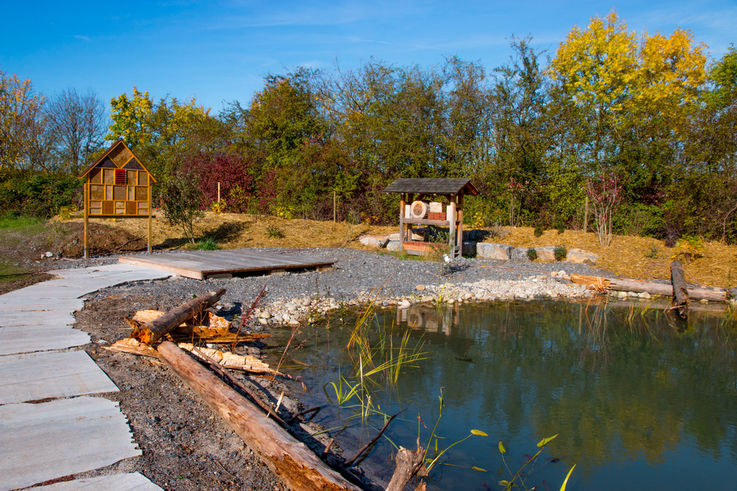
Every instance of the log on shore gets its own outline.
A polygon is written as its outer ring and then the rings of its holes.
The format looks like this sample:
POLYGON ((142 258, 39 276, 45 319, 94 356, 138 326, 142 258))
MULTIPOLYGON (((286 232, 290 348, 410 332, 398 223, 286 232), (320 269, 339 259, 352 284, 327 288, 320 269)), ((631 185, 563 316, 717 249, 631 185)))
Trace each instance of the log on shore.
POLYGON ((205 294, 188 301, 181 305, 169 311, 150 322, 145 323, 133 331, 131 336, 143 343, 150 345, 154 344, 161 340, 167 334, 175 329, 181 324, 191 319, 209 307, 215 304, 222 297, 226 290, 221 289, 217 291, 205 294))
POLYGON ((215 411, 227 422, 252 450, 256 452, 268 467, 285 482, 290 489, 299 490, 358 490, 359 488, 349 482, 323 462, 302 443, 291 437, 259 409, 173 343, 164 340, 158 347, 160 357, 215 411))
POLYGON ((678 311, 680 317, 684 319, 688 318, 688 302, 689 296, 685 279, 685 275, 682 264, 676 260, 671 263, 671 283, 673 290, 673 305, 678 311))
MULTIPOLYGON (((425 450, 420 446, 418 441, 417 449, 413 451, 400 447, 395 458, 395 470, 389 483, 386 488, 386 491, 402 491, 413 477, 417 476, 422 477, 426 476, 427 474, 424 464, 425 450)), ((422 480, 417 487, 418 490, 426 488, 422 480)))
MULTIPOLYGON (((673 288, 671 284, 642 280, 623 278, 610 278, 580 275, 574 273, 570 275, 570 280, 574 283, 592 286, 598 288, 616 291, 621 291, 642 293, 646 292, 651 294, 669 297, 673 296, 673 288)), ((728 300, 726 289, 715 288, 687 286, 687 291, 689 298, 696 300, 704 300, 724 302, 728 300)))

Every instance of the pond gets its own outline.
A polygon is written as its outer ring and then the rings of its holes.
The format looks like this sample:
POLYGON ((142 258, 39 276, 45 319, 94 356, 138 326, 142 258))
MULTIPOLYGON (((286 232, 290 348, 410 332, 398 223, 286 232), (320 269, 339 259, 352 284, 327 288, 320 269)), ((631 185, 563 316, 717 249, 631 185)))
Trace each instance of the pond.
MULTIPOLYGON (((536 443, 543 438, 558 434, 536 461, 523 470, 526 487, 559 489, 570 467, 577 464, 568 489, 737 489, 737 330, 725 314, 693 312, 687 323, 644 305, 617 307, 605 303, 591 304, 537 301, 498 303, 439 309, 425 305, 402 311, 381 311, 366 322, 368 347, 361 356, 359 348, 346 349, 356 319, 333 317, 326 326, 302 328, 287 361, 289 372, 299 374, 309 390, 305 396, 307 406, 336 402, 336 393, 348 394, 350 387, 362 387, 339 407, 331 405, 314 419, 330 431, 348 458, 375 435, 387 416, 402 411, 362 465, 371 475, 388 480, 393 469, 392 443, 414 449, 419 430, 421 443, 427 448, 431 431, 438 418, 441 389, 444 406, 436 431, 438 452, 469 435, 476 428, 489 436, 473 436, 447 451, 432 471, 427 484, 434 489, 500 489, 499 480, 509 479, 537 449, 536 443), (393 373, 391 369, 372 375, 366 375, 391 352, 395 361, 401 351, 424 358, 393 373), (504 442, 506 468, 497 442, 504 442), (363 386, 359 383, 361 367, 365 377, 363 386)), ((284 330, 273 341, 283 344, 291 332, 284 330)), ((431 441, 429 457, 433 455, 436 440, 431 441)))

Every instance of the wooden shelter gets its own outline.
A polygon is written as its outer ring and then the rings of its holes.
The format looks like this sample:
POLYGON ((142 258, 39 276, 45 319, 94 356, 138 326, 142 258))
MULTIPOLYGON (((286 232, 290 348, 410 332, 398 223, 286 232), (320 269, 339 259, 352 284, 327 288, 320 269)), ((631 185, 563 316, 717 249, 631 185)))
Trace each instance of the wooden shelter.
POLYGON ((118 139, 103 154, 99 159, 87 168, 79 178, 85 179, 84 188, 84 256, 88 258, 88 218, 148 218, 148 253, 151 249, 151 184, 157 181, 125 143, 122 139, 118 139))
POLYGON ((433 249, 434 244, 426 241, 412 240, 412 227, 419 225, 445 227, 449 228, 448 238, 449 255, 453 258, 462 256, 462 246, 463 198, 465 194, 478 195, 478 191, 468 178, 400 178, 391 183, 383 192, 390 193, 397 193, 401 194, 400 209, 400 249, 415 254, 425 254, 433 249), (429 202, 428 198, 439 198, 445 198, 448 202, 433 201, 429 202))

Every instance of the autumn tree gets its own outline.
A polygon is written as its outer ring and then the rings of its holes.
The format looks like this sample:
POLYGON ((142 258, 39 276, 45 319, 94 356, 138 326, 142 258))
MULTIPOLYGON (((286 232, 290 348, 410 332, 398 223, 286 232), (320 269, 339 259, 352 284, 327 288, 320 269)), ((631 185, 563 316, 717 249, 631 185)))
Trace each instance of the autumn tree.
POLYGON ((0 170, 4 173, 19 169, 29 168, 34 149, 34 144, 42 133, 44 124, 42 110, 44 99, 41 95, 35 93, 30 80, 21 80, 15 75, 8 75, 0 69, 0 170))
POLYGON ((174 174, 186 156, 202 150, 202 141, 195 137, 205 127, 217 124, 209 114, 209 109, 199 106, 194 99, 183 104, 176 98, 162 98, 158 103, 154 103, 147 92, 142 93, 134 86, 132 95, 123 94, 111 100, 111 117, 112 121, 107 138, 111 140, 121 138, 129 144, 140 158, 145 161, 149 169, 157 178, 165 181, 174 174))
POLYGON ((67 89, 56 97, 50 100, 46 107, 47 127, 48 137, 54 152, 55 169, 68 172, 77 176, 90 159, 92 154, 101 147, 106 130, 104 108, 102 103, 94 93, 80 94, 74 89, 67 89))

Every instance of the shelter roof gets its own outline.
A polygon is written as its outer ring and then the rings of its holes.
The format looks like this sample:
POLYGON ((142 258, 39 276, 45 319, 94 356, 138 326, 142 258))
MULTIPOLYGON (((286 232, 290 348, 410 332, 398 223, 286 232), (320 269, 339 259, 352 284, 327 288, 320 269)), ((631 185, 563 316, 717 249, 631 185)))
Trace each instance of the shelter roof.
POLYGON ((387 193, 411 193, 448 195, 453 194, 465 194, 478 195, 479 193, 469 178, 398 178, 383 190, 387 193))
POLYGON ((153 182, 157 181, 151 173, 140 161, 125 143, 122 139, 118 139, 92 164, 79 176, 80 179, 84 178, 91 171, 97 167, 105 167, 127 169, 137 169, 146 171, 153 182))

